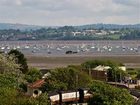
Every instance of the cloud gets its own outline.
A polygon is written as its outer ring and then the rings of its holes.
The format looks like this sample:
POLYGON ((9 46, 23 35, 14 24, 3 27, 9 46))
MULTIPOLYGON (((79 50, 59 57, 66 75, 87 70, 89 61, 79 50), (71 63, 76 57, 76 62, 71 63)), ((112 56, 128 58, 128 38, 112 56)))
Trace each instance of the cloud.
POLYGON ((140 23, 140 14, 139 16, 140 10, 140 1, 138 0, 0 0, 0 22, 23 23, 26 24, 51 25, 73 25, 99 23, 117 23, 119 24, 140 23))
POLYGON ((22 5, 22 1, 21 0, 17 0, 15 1, 16 5, 20 5, 18 6, 22 5))
POLYGON ((113 0, 114 2, 122 5, 131 6, 136 7, 140 6, 140 1, 138 0, 113 0))

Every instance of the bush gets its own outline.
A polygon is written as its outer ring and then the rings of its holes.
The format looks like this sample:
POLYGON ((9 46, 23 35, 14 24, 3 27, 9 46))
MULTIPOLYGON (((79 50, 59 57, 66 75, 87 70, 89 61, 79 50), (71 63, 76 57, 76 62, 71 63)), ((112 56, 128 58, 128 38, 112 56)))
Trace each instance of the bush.
POLYGON ((81 71, 76 69, 75 67, 68 67, 66 68, 58 68, 51 72, 51 76, 46 80, 46 84, 45 84, 43 89, 47 89, 46 91, 62 90, 68 90, 77 89, 81 87, 84 88, 84 87, 88 87, 92 82, 92 80, 88 75, 81 71))
POLYGON ((98 81, 94 81, 91 87, 91 92, 93 92, 93 97, 90 99, 89 104, 90 105, 95 105, 93 104, 98 105, 132 105, 133 103, 133 99, 129 92, 125 89, 118 88, 110 85, 103 82, 98 81))

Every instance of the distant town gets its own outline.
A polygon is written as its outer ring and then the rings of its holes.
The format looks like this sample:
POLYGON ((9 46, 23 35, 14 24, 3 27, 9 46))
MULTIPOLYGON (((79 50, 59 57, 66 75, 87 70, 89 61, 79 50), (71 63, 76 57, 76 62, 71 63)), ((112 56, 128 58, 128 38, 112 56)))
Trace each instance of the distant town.
POLYGON ((6 41, 29 40, 139 40, 140 38, 140 26, 139 24, 133 25, 120 25, 102 24, 89 25, 79 26, 72 26, 54 27, 38 27, 33 26, 29 28, 29 27, 20 25, 20 26, 15 24, 10 27, 11 25, 7 26, 7 27, 4 25, 0 25, 0 40, 2 41, 6 41), (26 29, 25 27, 26 27, 28 28, 26 29))

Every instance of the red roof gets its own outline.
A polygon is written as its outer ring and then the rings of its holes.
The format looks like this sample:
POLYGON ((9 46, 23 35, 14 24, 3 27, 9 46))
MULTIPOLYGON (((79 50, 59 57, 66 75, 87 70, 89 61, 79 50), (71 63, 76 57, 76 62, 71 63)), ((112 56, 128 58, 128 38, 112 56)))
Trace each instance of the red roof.
POLYGON ((39 80, 38 80, 33 83, 29 84, 28 87, 33 88, 38 88, 42 86, 45 82, 45 80, 43 79, 39 80))

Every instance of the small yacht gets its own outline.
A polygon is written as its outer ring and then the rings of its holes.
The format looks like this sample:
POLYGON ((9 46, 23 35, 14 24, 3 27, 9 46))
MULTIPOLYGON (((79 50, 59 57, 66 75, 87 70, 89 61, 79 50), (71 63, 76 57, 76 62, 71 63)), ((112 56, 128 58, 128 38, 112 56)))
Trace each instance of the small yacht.
POLYGON ((27 49, 31 48, 27 45, 24 47, 27 49))
POLYGON ((1 47, 1 50, 4 50, 5 48, 6 47, 1 47))

